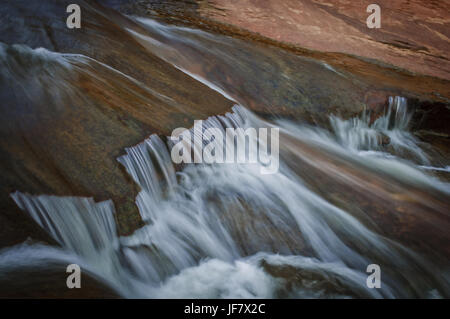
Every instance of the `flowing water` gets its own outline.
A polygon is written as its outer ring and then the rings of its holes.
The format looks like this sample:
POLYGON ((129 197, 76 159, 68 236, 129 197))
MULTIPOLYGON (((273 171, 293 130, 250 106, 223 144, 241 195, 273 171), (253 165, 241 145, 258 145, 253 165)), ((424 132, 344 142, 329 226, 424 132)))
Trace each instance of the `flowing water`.
MULTIPOLYGON (((237 164, 227 163, 173 165, 170 153, 173 143, 165 137, 153 135, 141 143, 125 150, 126 154, 117 159, 141 190, 135 201, 145 225, 129 236, 117 236, 114 203, 110 201, 96 202, 91 198, 43 195, 35 196, 17 191, 11 194, 17 205, 28 214, 59 243, 60 247, 28 243, 3 250, 0 254, 0 269, 2 273, 23 268, 40 266, 50 263, 76 263, 124 297, 178 298, 341 298, 450 297, 450 278, 448 261, 439 250, 438 243, 448 243, 450 185, 429 174, 431 169, 446 171, 446 167, 433 167, 425 146, 409 130, 411 115, 404 97, 392 97, 384 114, 374 120, 369 112, 349 119, 330 116, 326 127, 312 126, 299 121, 283 119, 263 120, 241 105, 237 90, 227 94, 228 87, 217 79, 205 79, 188 68, 188 63, 160 42, 147 40, 148 47, 186 73, 236 102, 232 112, 204 119, 204 126, 225 132, 225 128, 279 128, 279 170, 273 174, 261 174, 262 163, 237 164), (368 289, 366 268, 371 264, 381 265, 382 285, 380 289, 368 289), (421 239, 413 235, 418 228, 431 237, 430 242, 421 246, 421 239)), ((97 63, 84 56, 71 55, 57 56, 40 49, 41 57, 60 63, 82 64, 97 63)), ((185 32, 184 28, 167 28, 144 21, 153 31, 174 41, 180 41, 172 32, 185 32)), ((203 143, 191 145, 195 152, 204 147, 203 143)), ((225 51, 213 53, 227 59, 225 51)))
MULTIPOLYGON (((280 121, 276 125, 281 128, 281 146, 281 161, 278 173, 262 175, 257 164, 189 164, 177 171, 171 161, 168 146, 155 134, 140 144, 126 150, 127 154, 117 159, 142 189, 135 202, 146 225, 130 236, 118 238, 115 231, 114 206, 111 201, 97 203, 87 198, 45 196, 33 196, 17 192, 11 195, 18 205, 29 214, 61 244, 61 249, 21 245, 19 252, 3 252, 0 262, 12 254, 25 254, 30 265, 42 259, 42 255, 29 253, 37 249, 47 251, 46 255, 66 261, 72 258, 125 297, 273 298, 278 297, 373 297, 448 296, 450 290, 447 269, 440 268, 419 254, 369 228, 357 217, 334 205, 309 186, 302 178, 302 169, 292 169, 285 157, 300 156, 294 161, 302 161, 301 155, 289 155, 296 142, 345 160, 351 155, 351 160, 401 180, 403 187, 420 187, 448 199, 450 187, 427 175, 413 162, 401 160, 397 152, 407 151, 426 161, 426 155, 422 152, 413 136, 406 131, 408 115, 404 98, 395 98, 384 116, 369 124, 366 117, 343 120, 331 116, 332 131, 280 121), (369 289, 366 285, 366 266, 373 263, 380 263, 383 272, 382 289, 369 289), (380 132, 390 137, 394 154, 385 153, 377 137, 380 132)), ((263 121, 241 106, 235 106, 234 112, 206 120, 206 126, 224 127, 268 127, 275 124, 263 121)), ((429 202, 431 209, 439 210, 439 205, 429 202)))

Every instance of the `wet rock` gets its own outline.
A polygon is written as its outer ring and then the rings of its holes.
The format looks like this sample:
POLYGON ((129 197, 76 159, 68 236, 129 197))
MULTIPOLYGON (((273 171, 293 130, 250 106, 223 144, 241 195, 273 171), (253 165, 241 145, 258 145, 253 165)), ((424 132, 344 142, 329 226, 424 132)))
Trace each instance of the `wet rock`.
POLYGON ((450 8, 448 3, 422 0, 408 1, 395 1, 381 0, 377 2, 381 9, 381 29, 369 29, 365 22, 370 13, 365 12, 369 3, 349 1, 345 2, 333 0, 321 1, 312 0, 304 1, 291 0, 279 1, 255 1, 249 0, 239 1, 213 0, 205 2, 200 2, 198 11, 203 16, 213 20, 233 25, 262 35, 280 42, 292 43, 303 47, 325 52, 341 52, 381 61, 417 73, 425 74, 450 80, 450 73, 448 33, 450 24, 446 15, 450 8))
POLYGON ((450 126, 447 124, 450 123, 450 105, 447 103, 427 101, 420 100, 414 99, 410 99, 408 102, 411 107, 415 110, 413 118, 413 129, 419 131, 421 130, 430 132, 434 132, 434 134, 444 136, 450 136, 450 126))
POLYGON ((370 115, 370 124, 373 124, 378 118, 384 114, 388 107, 389 103, 389 97, 392 95, 385 91, 375 91, 369 90, 371 91, 367 91, 364 98, 367 109, 370 115))
POLYGON ((390 137, 382 133, 380 133, 377 137, 378 143, 383 146, 385 146, 389 144, 390 142, 390 137))
MULTIPOLYGON (((450 81, 412 72, 381 62, 384 56, 379 54, 372 59, 366 59, 364 48, 359 45, 354 48, 360 52, 350 55, 337 51, 327 52, 328 48, 323 52, 306 49, 304 42, 287 42, 280 38, 271 36, 267 32, 279 32, 287 36, 293 35, 290 29, 283 29, 285 25, 278 20, 284 20, 284 14, 290 14, 293 10, 280 10, 286 6, 292 9, 303 6, 307 7, 306 14, 312 14, 309 9, 322 14, 329 15, 324 6, 319 3, 290 1, 280 3, 275 1, 252 3, 247 1, 235 2, 210 1, 206 2, 179 2, 181 7, 186 10, 175 10, 167 11, 164 6, 157 5, 163 1, 152 1, 142 0, 135 1, 130 4, 126 1, 115 7, 130 14, 155 18, 160 18, 170 23, 183 25, 203 29, 216 34, 221 34, 244 40, 261 46, 281 48, 298 56, 312 59, 323 62, 325 67, 352 82, 357 89, 355 93, 364 95, 357 102, 365 105, 367 97, 370 104, 383 104, 383 100, 375 101, 376 97, 401 95, 426 101, 448 103, 450 96, 450 81), (265 13, 248 19, 228 21, 228 18, 233 19, 241 14, 245 15, 247 11, 259 11, 265 13), (252 24, 259 25, 264 25, 264 32, 259 33, 252 28, 252 24), (267 28, 266 23, 276 23, 272 28, 267 28), (155 11, 157 15, 148 13, 149 8, 155 11), (250 23, 248 29, 240 23, 250 23)), ((332 19, 333 23, 345 22, 341 30, 348 39, 347 29, 352 29, 345 23, 350 22, 343 18, 347 14, 354 13, 353 9, 343 15, 332 19)), ((311 38, 315 41, 328 43, 328 33, 323 32, 311 38)), ((339 89, 327 85, 321 88, 324 92, 339 93, 339 89)), ((332 103, 325 108, 335 108, 341 111, 345 110, 349 106, 339 107, 342 105, 332 103)), ((348 4, 336 6, 340 10, 357 4, 348 4)), ((301 25, 301 21, 291 21, 290 26, 301 25)), ((356 36, 355 41, 367 42, 362 34, 360 39, 356 36)), ((308 23, 323 23, 322 20, 311 19, 308 23)), ((410 36, 405 30, 401 29, 402 36, 410 36)), ((446 42, 440 39, 439 46, 445 46, 446 42)), ((309 82, 299 82, 307 87, 309 82)), ((414 3, 420 7, 429 5, 414 3)), ((329 24, 327 28, 333 28, 333 24, 329 24)), ((418 64, 415 58, 410 61, 418 64)), ((361 23, 366 27, 364 18, 361 23)), ((303 35, 307 30, 300 30, 303 35)), ((281 102, 279 110, 284 106, 281 102)), ((171 6, 176 5, 171 0, 171 6)), ((389 30, 394 35, 396 31, 389 30)), ((333 7, 332 0, 329 6, 333 7)), ((399 60, 409 58, 403 57, 399 60)), ((334 30, 329 34, 334 34, 334 30)))
POLYGON ((116 299, 121 297, 118 294, 86 272, 81 272, 81 287, 77 288, 69 289, 66 284, 68 274, 64 265, 56 266, 38 269, 18 269, 14 271, 3 273, 0 277, 0 298, 34 298, 69 299, 82 299, 86 298, 105 299, 116 299))
POLYGON ((113 199, 117 210, 118 231, 122 234, 129 234, 142 224, 134 201, 139 189, 115 159, 124 152, 124 148, 139 143, 152 133, 170 135, 173 128, 186 126, 183 119, 188 118, 190 122, 228 111, 233 103, 147 51, 124 30, 135 24, 111 9, 105 8, 92 1, 79 2, 83 13, 83 27, 75 30, 67 29, 64 18, 66 5, 71 1, 22 2, 18 1, 3 2, 0 12, 2 19, 0 39, 3 43, 0 60, 0 128, 0 164, 3 172, 0 181, 0 220, 3 226, 0 236, 0 246, 16 244, 30 236, 53 243, 24 213, 17 209, 9 194, 17 190, 33 194, 92 196, 97 200, 113 199), (42 49, 33 50, 40 47, 64 53, 81 54, 85 56, 62 56, 42 49))

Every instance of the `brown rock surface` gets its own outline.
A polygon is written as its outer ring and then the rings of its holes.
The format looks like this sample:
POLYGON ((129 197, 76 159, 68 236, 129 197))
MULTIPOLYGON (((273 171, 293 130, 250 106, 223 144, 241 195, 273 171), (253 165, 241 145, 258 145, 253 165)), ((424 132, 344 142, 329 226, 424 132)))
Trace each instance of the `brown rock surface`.
POLYGON ((112 198, 116 206, 119 234, 129 234, 140 225, 140 219, 134 200, 139 190, 116 159, 128 147, 140 142, 153 133, 169 135, 173 128, 185 125, 185 119, 192 120, 226 112, 233 105, 227 99, 158 58, 152 55, 136 42, 119 24, 128 23, 127 19, 112 10, 101 7, 92 1, 80 2, 83 12, 83 28, 71 31, 65 24, 65 7, 70 1, 33 3, 10 1, 3 4, 0 13, 2 20, 0 39, 3 43, 0 61, 0 163, 2 170, 0 181, 0 247, 18 243, 31 236, 35 239, 50 241, 27 215, 19 210, 8 194, 17 190, 34 194, 50 194, 94 197, 98 201, 112 198), (98 61, 78 57, 56 58, 50 53, 34 51, 29 48, 44 47, 53 51, 82 54, 98 61), (14 46, 17 42, 28 46, 14 46), (115 69, 101 64, 112 65, 115 69))
MULTIPOLYGON (((430 75, 415 73, 395 65, 384 63, 382 58, 368 58, 363 54, 364 48, 355 47, 354 51, 361 51, 355 55, 335 50, 318 51, 305 48, 304 44, 295 42, 286 42, 281 38, 271 37, 266 30, 272 30, 284 35, 290 34, 291 30, 283 29, 284 23, 277 24, 278 19, 282 20, 283 16, 276 16, 272 10, 258 19, 251 20, 256 25, 260 26, 264 32, 259 33, 250 27, 254 24, 249 24, 249 28, 243 27, 239 21, 230 21, 239 15, 245 14, 246 10, 262 10, 271 6, 286 6, 286 2, 299 6, 305 5, 310 0, 300 1, 222 1, 224 6, 230 6, 229 10, 220 9, 219 3, 212 0, 198 1, 176 0, 138 0, 134 1, 122 0, 116 5, 117 9, 129 15, 146 16, 153 18, 160 18, 173 24, 180 24, 202 29, 217 34, 221 34, 241 39, 248 43, 255 43, 263 46, 281 48, 296 55, 324 62, 340 72, 345 71, 356 77, 353 81, 357 83, 361 81, 375 89, 384 91, 388 95, 398 94, 418 98, 422 100, 449 103, 450 99, 450 81, 430 75), (265 26, 273 22, 272 28, 265 26), (237 12, 238 8, 243 10, 237 12)), ((321 37, 327 35, 313 36, 314 41, 321 41, 321 37)), ((447 42, 441 41, 438 47, 447 47, 447 42)), ((365 19, 360 23, 367 29, 365 19)), ((408 31, 404 29, 404 36, 409 37, 408 31)), ((416 64, 418 59, 413 58, 410 62, 416 64)), ((443 70, 442 63, 436 68, 443 70)), ((353 29, 350 25, 346 29, 353 29)), ((382 53, 377 55, 383 57, 382 53)))
POLYGON ((23 269, 7 273, 0 277, 0 298, 9 298, 14 299, 18 298, 47 299, 84 299, 89 298, 116 299, 121 297, 109 287, 86 272, 82 272, 81 279, 81 287, 71 289, 67 288, 66 283, 67 278, 66 265, 61 265, 47 266, 46 268, 34 269, 29 268, 24 270, 23 269))
POLYGON ((319 146, 298 140, 286 135, 281 134, 282 148, 300 156, 293 160, 286 156, 285 160, 288 166, 296 172, 309 187, 332 203, 355 216, 369 228, 381 233, 421 252, 430 253, 438 252, 439 256, 447 258, 450 254, 449 242, 450 236, 446 231, 450 226, 448 195, 432 191, 419 185, 406 187, 399 179, 385 174, 374 168, 351 159, 351 154, 348 158, 327 151, 319 146))
MULTIPOLYGON (((134 200, 139 190, 116 161, 116 157, 123 153, 123 149, 139 142, 152 133, 168 135, 174 127, 187 126, 195 120, 226 112, 232 103, 163 60, 145 43, 125 31, 125 27, 152 36, 183 53, 170 62, 184 63, 186 68, 220 85, 234 97, 239 97, 242 103, 258 113, 301 117, 309 121, 319 121, 332 111, 348 116, 360 112, 366 104, 375 109, 383 109, 387 96, 397 94, 432 100, 445 100, 450 97, 448 81, 408 74, 341 54, 313 52, 269 42, 250 33, 239 33, 235 28, 218 30, 214 23, 202 25, 205 21, 191 16, 197 12, 174 4, 170 9, 184 16, 186 22, 239 38, 233 39, 217 34, 214 51, 210 42, 202 40, 203 48, 184 46, 172 40, 151 33, 112 10, 102 7, 91 1, 81 3, 83 10, 83 27, 79 30, 68 30, 60 14, 68 2, 57 4, 47 2, 41 6, 12 1, 4 5, 2 14, 18 11, 19 28, 14 24, 3 24, 0 40, 7 44, 23 43, 32 48, 42 46, 54 51, 83 54, 115 68, 110 68, 95 61, 71 58, 71 71, 52 61, 42 65, 27 64, 34 55, 28 51, 28 57, 22 56, 17 47, 8 46, 4 70, 12 69, 13 78, 3 77, 1 89, 2 137, 0 159, 5 172, 2 176, 1 219, 5 229, 0 234, 0 244, 5 245, 14 244, 33 234, 38 238, 48 240, 29 219, 24 216, 9 197, 10 193, 17 190, 34 194, 43 193, 61 195, 93 196, 97 201, 112 198, 116 206, 119 233, 128 234, 141 224, 134 200), (232 59, 221 59, 217 53, 225 51, 232 59), (320 60, 342 67, 332 70, 320 60), (30 13, 31 18, 25 19, 27 10, 41 14, 30 13)), ((159 48, 168 57, 167 52, 159 48)))
POLYGON ((381 61, 418 73, 450 79, 450 44, 449 40, 450 34, 450 3, 446 1, 415 0, 411 1, 402 0, 398 1, 381 0, 376 2, 381 8, 381 29, 369 29, 366 24, 366 20, 370 13, 365 12, 367 7, 372 2, 366 1, 306 0, 261 1, 255 0, 210 0, 200 2, 199 11, 203 16, 243 28, 281 42, 287 42, 311 49, 327 52, 341 52, 381 61))

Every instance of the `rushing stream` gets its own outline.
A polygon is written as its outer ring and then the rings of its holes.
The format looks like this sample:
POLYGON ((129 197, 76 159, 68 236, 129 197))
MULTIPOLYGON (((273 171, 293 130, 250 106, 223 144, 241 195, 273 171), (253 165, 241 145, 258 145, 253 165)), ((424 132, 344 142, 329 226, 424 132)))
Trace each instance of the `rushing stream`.
MULTIPOLYGON (((237 164, 227 163, 173 165, 170 152, 173 144, 168 138, 154 135, 137 145, 130 147, 117 160, 141 189, 135 202, 145 225, 129 236, 117 236, 114 203, 110 200, 97 203, 91 198, 44 195, 35 196, 17 191, 11 194, 16 204, 27 213, 61 245, 56 247, 35 243, 26 243, 2 250, 0 254, 0 271, 5 272, 52 263, 75 263, 124 297, 165 298, 346 298, 450 297, 449 261, 432 253, 425 256, 418 248, 421 241, 405 231, 407 222, 438 236, 448 233, 450 186, 430 173, 434 170, 449 170, 444 167, 434 167, 427 153, 429 149, 408 130, 411 116, 405 97, 391 97, 384 114, 373 121, 369 112, 346 120, 331 114, 325 127, 315 126, 292 119, 263 119, 246 109, 237 89, 230 93, 230 82, 213 77, 208 79, 196 74, 187 57, 196 55, 201 49, 195 41, 181 34, 188 32, 195 37, 209 38, 207 33, 179 27, 168 27, 142 18, 141 22, 155 35, 153 39, 128 30, 155 54, 236 103, 231 112, 204 119, 204 125, 224 132, 226 128, 279 128, 279 170, 273 174, 261 174, 262 163, 237 164), (381 265, 382 285, 380 289, 368 289, 366 267, 371 264, 381 265)), ((100 63, 82 55, 52 55, 46 50, 37 50, 49 60, 57 59, 67 67, 100 63)), ((234 59, 224 51, 210 49, 217 63, 228 63, 234 59)), ((119 74, 141 87, 140 83, 123 74, 119 74)), ((204 146, 193 144, 195 150, 204 146)), ((236 67, 245 62, 236 61, 236 67)))
MULTIPOLYGON (((291 152, 297 143, 320 153, 312 156, 332 155, 342 160, 350 160, 401 181, 404 187, 419 187, 448 199, 450 187, 424 174, 417 165, 400 159, 397 154, 385 153, 377 137, 381 132, 390 137, 393 150, 399 153, 408 152, 415 155, 420 164, 426 164, 426 157, 411 134, 406 131, 408 115, 404 98, 395 98, 384 116, 369 125, 366 117, 341 120, 331 116, 332 131, 281 121, 276 123, 281 129, 281 148, 279 173, 262 175, 257 164, 191 164, 178 171, 173 167, 167 145, 155 134, 142 143, 126 150, 127 154, 117 159, 142 189, 135 202, 146 225, 130 236, 118 238, 116 234, 113 203, 109 201, 98 203, 86 198, 46 196, 33 196, 17 192, 12 195, 17 204, 28 213, 62 245, 61 249, 43 246, 23 245, 4 252, 0 258, 0 267, 5 265, 4 260, 25 255, 30 266, 45 257, 77 262, 108 284, 124 297, 190 297, 219 298, 330 297, 371 297, 448 296, 450 287, 446 272, 415 252, 367 227, 359 218, 334 205, 312 189, 302 178, 302 168, 291 168, 290 161, 303 162, 301 153, 291 152), (383 271, 382 289, 369 289, 366 285, 366 266, 373 263, 380 263, 383 271), (44 251, 33 255, 34 250, 44 251)), ((263 121, 242 107, 236 105, 233 113, 208 119, 206 126, 264 127, 275 125, 263 121)), ((429 209, 439 209, 437 204, 429 202, 429 209)), ((339 177, 353 179, 352 175, 339 177)))

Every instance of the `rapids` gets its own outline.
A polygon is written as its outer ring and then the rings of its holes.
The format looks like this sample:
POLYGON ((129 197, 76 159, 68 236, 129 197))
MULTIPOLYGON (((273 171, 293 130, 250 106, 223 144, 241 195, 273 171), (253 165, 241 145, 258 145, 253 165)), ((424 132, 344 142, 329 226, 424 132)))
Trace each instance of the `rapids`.
MULTIPOLYGON (((263 163, 241 164, 226 163, 173 165, 170 153, 173 143, 167 136, 153 134, 139 144, 129 143, 117 159, 123 169, 114 171, 116 180, 127 174, 139 186, 139 194, 128 198, 138 209, 143 225, 128 236, 118 236, 118 203, 111 200, 97 202, 90 197, 34 195, 19 189, 9 194, 15 203, 60 245, 54 246, 29 241, 0 250, 0 277, 30 269, 78 263, 82 270, 126 298, 450 298, 450 233, 450 185, 438 178, 436 172, 448 172, 449 167, 432 161, 430 146, 420 141, 409 129, 413 113, 404 97, 392 96, 383 115, 376 116, 355 103, 362 95, 352 90, 358 80, 325 63, 262 47, 248 45, 243 41, 189 28, 169 25, 147 19, 130 17, 138 26, 129 23, 121 30, 154 56, 156 81, 144 83, 136 78, 146 69, 138 70, 132 76, 84 54, 56 53, 42 48, 32 49, 28 46, 0 44, 1 81, 31 89, 27 98, 39 100, 58 116, 69 111, 57 106, 79 102, 67 118, 74 119, 82 107, 93 112, 84 117, 86 133, 100 117, 102 129, 94 129, 97 139, 88 140, 96 145, 101 140, 108 144, 135 129, 147 126, 161 133, 174 123, 204 113, 192 109, 195 91, 190 98, 190 108, 178 101, 188 93, 180 91, 177 101, 167 95, 175 86, 160 84, 171 66, 174 78, 212 89, 235 104, 231 112, 202 119, 206 126, 225 132, 226 128, 279 128, 279 170, 273 174, 260 174, 263 163), (369 289, 366 284, 369 264, 381 265, 381 289, 369 289), (342 117, 329 111, 330 104, 347 107, 354 116, 342 117), (314 125, 300 116, 314 112, 325 118, 314 125), (87 92, 102 99, 91 101, 78 98, 87 92), (106 131, 106 123, 127 122, 120 131, 113 125, 106 131), (335 92, 316 94, 331 82, 335 92), (125 120, 131 111, 135 118, 149 118, 146 122, 125 120), (79 75, 79 86, 73 86, 72 71, 79 75), (131 95, 138 110, 126 107, 131 95), (157 116, 148 109, 154 104, 160 108, 157 116), (252 82, 253 70, 262 80, 252 82), (160 123, 179 115, 178 121, 160 123), (277 114, 286 105, 289 112, 277 114)), ((28 108, 22 111, 23 125, 37 125, 37 108, 17 100, 28 108)), ((91 168, 100 175, 114 168, 101 158, 90 159, 91 168)), ((62 139, 52 147, 63 153, 60 147, 78 139, 62 139)), ((97 153, 86 154, 112 154, 113 150, 102 144, 97 153)), ((148 58, 139 50, 134 56, 139 56, 138 65, 148 58)), ((45 125, 54 125, 53 118, 47 119, 44 111, 45 125)), ((197 152, 205 146, 193 143, 193 151, 197 152)), ((85 151, 80 142, 74 150, 85 151)), ((73 136, 75 132, 69 131, 63 136, 73 136)), ((18 89, 13 97, 22 97, 18 89)), ((65 166, 56 168, 58 175, 65 166)))
MULTIPOLYGON (((259 118, 243 107, 236 104, 231 113, 206 119, 207 126, 221 127, 280 127, 280 168, 277 174, 260 175, 259 164, 191 164, 176 168, 171 162, 169 150, 171 144, 156 135, 129 149, 118 160, 141 189, 136 202, 145 225, 130 236, 120 237, 116 235, 113 203, 109 201, 97 203, 88 198, 47 196, 34 196, 17 192, 11 195, 19 207, 24 210, 60 244, 61 248, 29 244, 3 251, 0 257, 0 268, 5 269, 6 261, 20 254, 28 260, 20 267, 29 267, 45 259, 64 262, 76 262, 125 297, 176 298, 256 298, 369 297, 378 298, 409 297, 446 297, 450 292, 448 269, 394 239, 388 237, 371 221, 363 203, 353 203, 359 208, 357 215, 333 203, 308 181, 313 170, 336 169, 335 160, 343 162, 341 174, 324 178, 343 180, 357 192, 363 191, 358 170, 364 169, 406 190, 413 189, 424 193, 423 201, 429 213, 440 214, 447 206, 450 186, 427 174, 420 166, 428 164, 426 155, 420 148, 420 143, 407 131, 409 116, 405 99, 395 96, 384 116, 370 124, 368 114, 346 120, 330 116, 331 130, 283 120, 270 123, 259 118), (373 263, 380 264, 382 271, 382 289, 369 289, 366 285, 366 266, 373 263), (392 148, 386 150, 376 135, 381 133, 390 137, 392 148), (406 160, 401 157, 406 151, 415 156, 414 160, 406 160), (347 174, 346 164, 356 171, 347 174)), ((375 186, 373 196, 385 196, 375 186)), ((436 231, 442 231, 441 226, 432 221, 436 231)))

